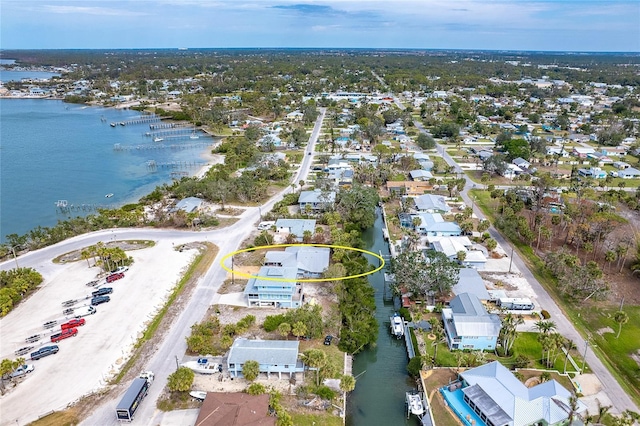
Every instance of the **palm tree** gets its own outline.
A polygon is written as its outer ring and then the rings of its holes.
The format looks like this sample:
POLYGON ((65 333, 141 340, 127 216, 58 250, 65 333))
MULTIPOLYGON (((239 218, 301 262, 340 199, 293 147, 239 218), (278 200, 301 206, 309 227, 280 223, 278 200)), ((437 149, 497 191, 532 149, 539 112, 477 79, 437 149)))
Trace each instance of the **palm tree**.
POLYGON ((566 375, 566 368, 569 356, 569 351, 576 349, 577 349, 577 347, 573 341, 573 340, 569 339, 565 339, 564 342, 563 346, 566 351, 565 355, 565 359, 563 371, 566 375))
POLYGON ((617 335, 616 334, 616 339, 620 337, 619 336, 621 332, 622 325, 628 322, 629 318, 625 311, 617 311, 614 315, 614 321, 619 324, 618 325, 619 327, 617 335))
POLYGON ((350 375, 343 375, 342 377, 341 375, 340 386, 339 384, 340 388, 343 392, 349 392, 355 389, 356 381, 354 377, 350 375))
POLYGON ((545 334, 549 334, 551 331, 556 329, 556 325, 553 321, 547 320, 540 320, 535 323, 535 327, 540 333, 545 334))
POLYGON ((302 354, 303 361, 310 367, 316 369, 316 385, 319 386, 320 370, 326 365, 327 361, 327 355, 324 351, 317 349, 310 349, 302 354))

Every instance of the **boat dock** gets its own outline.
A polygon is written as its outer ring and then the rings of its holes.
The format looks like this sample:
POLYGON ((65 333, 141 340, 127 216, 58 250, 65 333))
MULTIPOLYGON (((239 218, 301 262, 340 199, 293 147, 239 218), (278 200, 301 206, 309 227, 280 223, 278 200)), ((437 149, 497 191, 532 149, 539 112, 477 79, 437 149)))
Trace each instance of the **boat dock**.
POLYGON ((111 123, 111 127, 116 127, 115 124, 119 124, 123 126, 129 125, 149 123, 152 122, 157 122, 161 120, 161 117, 154 114, 143 115, 139 116, 123 121, 116 123, 111 123))
POLYGON ((70 204, 65 200, 59 200, 55 202, 56 208, 56 214, 66 214, 74 212, 89 212, 96 211, 100 209, 112 209, 117 207, 113 205, 109 205, 94 203, 70 204))
POLYGON ((195 127, 191 126, 192 127, 174 127, 162 130, 153 131, 144 133, 144 136, 155 138, 167 138, 181 136, 188 136, 193 135, 197 131, 195 127))
POLYGON ((198 142, 194 143, 174 144, 151 144, 129 145, 123 145, 119 143, 113 145, 113 151, 124 151, 147 150, 157 150, 170 149, 174 150, 189 149, 203 149, 213 145, 213 143, 205 142, 198 142))
POLYGON ((150 160, 146 163, 148 169, 152 171, 157 171, 158 168, 165 169, 165 168, 176 169, 184 169, 201 167, 207 164, 201 161, 180 161, 162 162, 158 162, 154 160, 150 160))
POLYGON ((404 324, 404 333, 405 343, 409 360, 410 360, 416 356, 415 350, 412 342, 411 333, 411 329, 410 325, 406 322, 404 324))

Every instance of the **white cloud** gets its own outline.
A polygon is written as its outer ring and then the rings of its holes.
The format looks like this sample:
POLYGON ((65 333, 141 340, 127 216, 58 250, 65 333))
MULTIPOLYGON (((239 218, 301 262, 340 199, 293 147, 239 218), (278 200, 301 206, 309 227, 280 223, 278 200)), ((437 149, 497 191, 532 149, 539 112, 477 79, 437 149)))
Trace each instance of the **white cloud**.
POLYGON ((43 5, 42 10, 48 13, 63 14, 97 15, 98 16, 144 16, 148 13, 123 9, 117 9, 104 7, 86 6, 53 5, 43 5))

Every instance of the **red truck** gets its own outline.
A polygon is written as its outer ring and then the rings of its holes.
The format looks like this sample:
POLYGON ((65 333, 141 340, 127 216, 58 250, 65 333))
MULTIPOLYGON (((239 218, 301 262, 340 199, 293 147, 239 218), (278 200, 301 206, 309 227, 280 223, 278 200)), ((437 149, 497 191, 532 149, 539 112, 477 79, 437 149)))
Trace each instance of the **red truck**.
POLYGON ((55 334, 51 336, 51 343, 55 343, 67 338, 76 336, 78 332, 76 328, 67 328, 69 329, 64 329, 59 333, 55 334))
POLYGON ((65 323, 61 324, 61 329, 64 330, 74 328, 85 325, 86 321, 83 317, 78 319, 73 319, 65 323))

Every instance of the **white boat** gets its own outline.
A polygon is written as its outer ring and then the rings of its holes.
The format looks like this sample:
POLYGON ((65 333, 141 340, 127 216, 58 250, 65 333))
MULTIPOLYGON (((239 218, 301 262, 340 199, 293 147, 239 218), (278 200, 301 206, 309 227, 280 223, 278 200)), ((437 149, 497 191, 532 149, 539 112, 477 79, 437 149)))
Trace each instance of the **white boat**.
POLYGON ((396 312, 391 318, 390 316, 391 324, 391 333, 399 339, 404 335, 404 322, 402 318, 396 312))
POLYGON ((206 398, 207 392, 205 391, 192 391, 188 394, 191 394, 189 395, 195 399, 202 400, 203 400, 206 398))
POLYGON ((159 142, 163 141, 163 138, 159 137, 154 137, 154 142, 159 142))
POLYGON ((406 400, 410 413, 418 416, 422 416, 425 411, 421 396, 420 394, 407 392, 406 395, 406 400))
POLYGON ((110 198, 114 196, 114 194, 112 193, 108 193, 110 194, 106 194, 105 197, 106 198, 110 198))
POLYGON ((199 139, 199 136, 196 134, 194 133, 190 135, 190 139, 195 140, 195 139, 199 139))
POLYGON ((112 122, 110 124, 111 127, 116 127, 116 123, 112 122))
POLYGON ((207 358, 200 358, 196 361, 189 361, 180 365, 190 369, 197 373, 204 374, 212 374, 220 372, 220 364, 213 362, 207 358))

